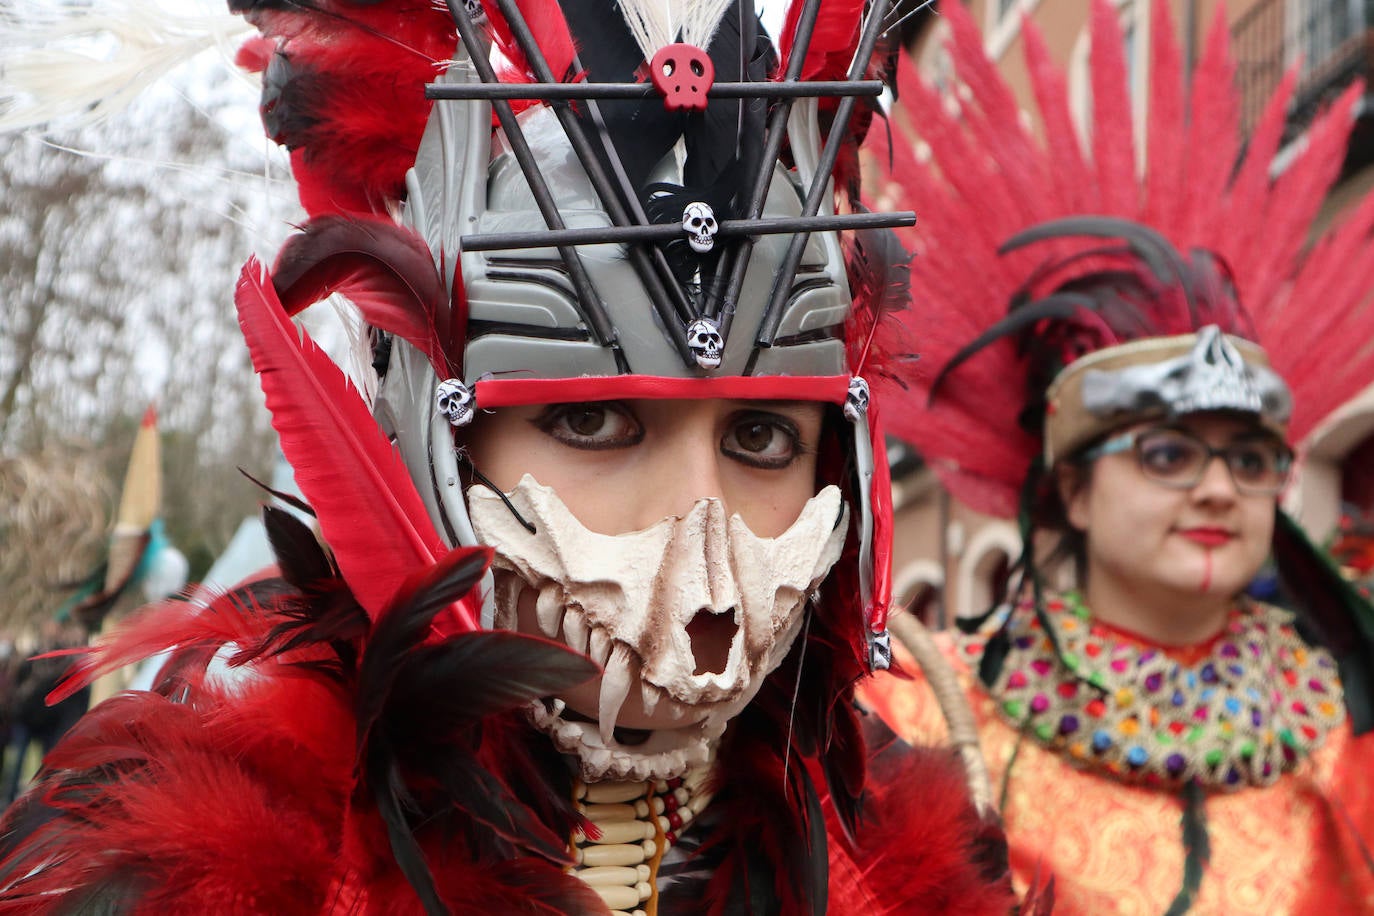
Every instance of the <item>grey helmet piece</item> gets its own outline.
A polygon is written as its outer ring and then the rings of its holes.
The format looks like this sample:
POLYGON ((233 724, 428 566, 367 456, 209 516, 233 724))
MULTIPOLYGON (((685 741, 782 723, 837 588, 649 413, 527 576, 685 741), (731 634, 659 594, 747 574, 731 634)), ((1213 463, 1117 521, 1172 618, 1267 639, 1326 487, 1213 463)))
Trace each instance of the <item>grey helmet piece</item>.
MULTIPOLYGON (((496 406, 489 393, 514 381, 650 379, 693 383, 734 380, 733 393, 754 380, 795 380, 787 397, 845 402, 850 373, 844 335, 852 299, 838 229, 910 225, 913 214, 835 213, 832 169, 856 96, 879 88, 860 79, 876 42, 885 3, 869 9, 849 82, 812 91, 791 72, 774 81, 768 67, 722 82, 729 64, 717 61, 716 91, 732 93, 740 118, 727 118, 729 144, 747 149, 714 173, 709 187, 693 185, 711 138, 693 137, 691 119, 672 122, 663 152, 653 163, 631 162, 631 143, 611 124, 614 104, 636 104, 657 116, 663 103, 646 84, 600 82, 594 61, 587 83, 556 83, 546 71, 543 83, 514 90, 500 83, 489 48, 460 4, 450 4, 462 43, 449 68, 428 91, 435 102, 407 182, 403 223, 427 243, 454 302, 465 302, 467 333, 458 380, 476 397, 472 409, 496 406), (821 96, 844 95, 822 131, 821 96), (764 130, 744 141, 735 133, 747 113, 764 130), (515 112, 507 98, 520 92, 542 102, 515 112)), ((398 447, 434 520, 454 543, 475 544, 465 505, 450 420, 435 398, 440 379, 420 353, 399 339, 394 344, 375 408, 379 421, 398 447)), ((861 495, 861 556, 872 557, 873 517, 867 504, 874 470, 868 419, 851 410, 861 495)), ((536 75, 548 69, 537 46, 527 41, 521 48, 536 75)), ((497 2, 520 41, 519 12, 511 2, 497 2)), ((751 14, 746 28, 734 19, 743 44, 757 24, 751 14)), ((865 600, 872 596, 872 574, 861 576, 865 600)), ((537 401, 555 400, 546 385, 537 401)))

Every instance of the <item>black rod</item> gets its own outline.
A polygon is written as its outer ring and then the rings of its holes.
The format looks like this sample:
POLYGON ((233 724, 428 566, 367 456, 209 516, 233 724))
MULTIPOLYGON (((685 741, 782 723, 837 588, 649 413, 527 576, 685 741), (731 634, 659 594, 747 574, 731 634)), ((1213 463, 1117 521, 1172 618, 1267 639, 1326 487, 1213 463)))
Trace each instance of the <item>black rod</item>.
MULTIPOLYGON (((745 214, 746 218, 757 219, 762 213, 784 136, 792 102, 791 98, 781 97, 769 115, 763 150, 745 214)), ((706 313, 717 320, 723 337, 728 337, 740 292, 752 253, 754 240, 746 234, 739 239, 727 261, 732 269, 723 290, 719 284, 713 284, 711 300, 706 303, 706 313)), ((803 7, 799 17, 785 74, 778 85, 797 84, 799 80, 818 16, 821 0, 809 0, 803 7)))
MULTIPOLYGON (((493 233, 461 236, 460 243, 464 251, 512 250, 573 245, 646 243, 670 241, 685 236, 680 224, 594 227, 537 232, 493 233)), ((785 217, 750 220, 728 220, 720 222, 717 237, 737 237, 859 229, 902 228, 914 225, 917 218, 912 210, 874 213, 867 212, 805 217, 785 217)))
MULTIPOLYGON (((760 321, 755 340, 757 346, 770 346, 781 321, 783 309, 790 292, 790 279, 798 268, 810 234, 808 230, 800 230, 791 240, 781 266, 776 274, 769 301, 760 321)), ((810 186, 803 211, 804 216, 815 216, 833 175, 833 170, 856 103, 854 97, 845 97, 840 100, 810 186)), ((872 0, 861 39, 849 72, 851 79, 861 76, 868 65, 882 29, 882 21, 888 9, 888 0, 872 0)))
MULTIPOLYGON (((491 102, 493 108, 544 220, 552 232, 566 229, 555 202, 508 101, 498 99, 491 102)), ((568 269, 570 278, 589 324, 600 345, 609 347, 614 351, 617 364, 624 367, 626 361, 619 345, 617 332, 610 320, 575 247, 559 246, 559 252, 568 269)), ((498 81, 494 70, 466 12, 456 6, 462 0, 445 0, 470 60, 482 80, 489 83, 498 81)))
MULTIPOLYGON (((448 84, 444 83, 426 84, 426 98, 432 100, 564 100, 577 101, 594 99, 627 100, 652 98, 658 91, 649 83, 597 83, 589 82, 567 83, 543 83, 448 84)), ((849 96, 878 97, 884 88, 880 80, 842 81, 799 81, 791 83, 771 81, 716 82, 707 93, 709 99, 722 99, 842 97, 849 96)))
MULTIPOLYGON (((595 100, 587 99, 585 103, 612 172, 636 224, 649 225, 650 221, 616 151, 598 104, 595 100)), ((674 297, 674 305, 680 315, 694 313, 694 307, 687 301, 686 294, 678 283, 663 251, 656 245, 647 248, 654 262, 654 266, 666 292, 674 297)), ((578 71, 582 70, 580 58, 574 57, 574 66, 578 71)))
MULTIPOLYGON (((570 143, 613 222, 618 225, 630 225, 630 220, 602 166, 576 114, 566 100, 554 100, 550 106, 559 120, 570 143)), ((688 324, 695 316, 690 313, 679 315, 675 299, 668 294, 645 251, 636 245, 626 252, 666 330, 688 324)), ((499 9, 536 78, 543 83, 557 82, 535 38, 514 0, 496 0, 499 9)), ((695 358, 687 344, 685 334, 669 334, 686 366, 696 366, 695 358)))

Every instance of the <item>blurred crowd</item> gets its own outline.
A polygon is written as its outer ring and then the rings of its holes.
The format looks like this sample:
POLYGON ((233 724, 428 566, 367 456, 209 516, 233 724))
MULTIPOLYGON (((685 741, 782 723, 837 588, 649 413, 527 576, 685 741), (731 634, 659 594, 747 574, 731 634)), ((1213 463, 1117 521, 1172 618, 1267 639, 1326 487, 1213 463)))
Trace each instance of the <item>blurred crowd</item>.
POLYGON ((91 694, 90 686, 83 688, 59 703, 48 705, 45 698, 61 681, 73 662, 73 656, 51 654, 87 645, 85 631, 77 623, 47 620, 37 634, 0 632, 0 744, 4 749, 0 778, 3 789, 3 803, 6 807, 21 793, 38 769, 42 759, 65 733, 87 710, 91 694))

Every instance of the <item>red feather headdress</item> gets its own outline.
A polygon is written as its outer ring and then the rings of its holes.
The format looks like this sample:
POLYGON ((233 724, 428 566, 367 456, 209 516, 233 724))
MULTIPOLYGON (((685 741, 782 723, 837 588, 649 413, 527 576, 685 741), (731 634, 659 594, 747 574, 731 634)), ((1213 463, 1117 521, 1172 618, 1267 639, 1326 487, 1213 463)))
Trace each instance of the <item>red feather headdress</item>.
MULTIPOLYGON (((1086 214, 1132 220, 1157 232, 1181 253, 1200 248, 1230 267, 1238 300, 1248 312, 1255 338, 1293 390, 1296 406, 1289 432, 1296 442, 1374 377, 1374 348, 1369 347, 1374 260, 1360 256, 1374 226, 1374 196, 1364 202, 1340 226, 1309 247, 1308 234, 1326 191, 1338 175, 1360 87, 1352 87, 1308 130, 1302 152, 1271 178, 1294 78, 1283 81, 1242 149, 1239 104, 1225 18, 1219 14, 1188 88, 1167 2, 1153 4, 1144 169, 1138 170, 1121 32, 1111 3, 1094 0, 1091 24, 1091 135, 1074 125, 1063 71, 1051 61, 1044 40, 1032 23, 1024 23, 1026 58, 1042 132, 1025 125, 1009 87, 984 54, 982 38, 961 4, 944 4, 956 77, 962 86, 955 114, 945 96, 904 69, 898 76, 901 103, 894 112, 891 150, 875 136, 875 159, 892 163, 882 203, 912 207, 922 220, 910 235, 919 253, 912 272, 913 311, 906 318, 918 332, 921 354, 910 393, 889 392, 904 408, 887 412, 891 431, 916 444, 955 496, 976 509, 1009 518, 1015 514, 1020 486, 1041 443, 1017 422, 1026 400, 1026 362, 1011 341, 1000 339, 958 366, 931 401, 931 385, 959 350, 1006 316, 1009 303, 1049 260, 1061 263, 1102 242, 1055 239, 1001 255, 998 248, 1022 230, 1056 219, 1086 214)), ((1150 335, 1194 331, 1187 314, 1165 300, 1150 335)), ((1082 256, 1071 262, 1079 276, 1100 270, 1111 261, 1082 256)), ((1090 349, 1115 342, 1098 338, 1090 349)))

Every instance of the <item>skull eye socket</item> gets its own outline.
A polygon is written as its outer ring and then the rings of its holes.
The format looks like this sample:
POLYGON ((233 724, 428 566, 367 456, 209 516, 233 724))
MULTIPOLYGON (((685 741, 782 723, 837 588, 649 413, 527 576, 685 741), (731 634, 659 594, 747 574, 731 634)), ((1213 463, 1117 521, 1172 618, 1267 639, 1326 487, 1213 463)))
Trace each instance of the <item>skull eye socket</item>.
POLYGON ((700 77, 704 75, 705 69, 702 63, 698 60, 694 59, 690 61, 690 69, 695 76, 700 77))
POLYGON ((665 77, 672 77, 676 69, 676 61, 671 58, 664 60, 662 67, 662 72, 665 77))

